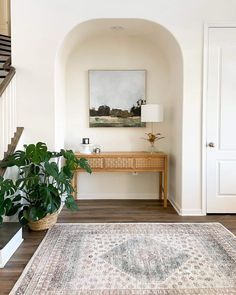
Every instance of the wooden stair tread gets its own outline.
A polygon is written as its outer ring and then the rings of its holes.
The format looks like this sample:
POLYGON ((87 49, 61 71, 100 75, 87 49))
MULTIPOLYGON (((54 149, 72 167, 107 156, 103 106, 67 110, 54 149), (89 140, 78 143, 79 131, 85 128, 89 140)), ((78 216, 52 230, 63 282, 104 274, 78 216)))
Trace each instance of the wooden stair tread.
POLYGON ((11 52, 5 51, 0 49, 0 55, 5 56, 11 56, 11 52))
POLYGON ((10 41, 11 40, 11 36, 8 36, 0 34, 0 38, 4 40, 9 40, 10 41))
POLYGON ((11 46, 11 41, 9 40, 5 40, 0 38, 0 44, 6 45, 7 46, 11 46))
POLYGON ((0 61, 3 62, 1 61, 6 62, 9 57, 7 56, 0 56, 0 61))
POLYGON ((0 43, 0 50, 5 51, 11 51, 11 46, 7 46, 0 43))

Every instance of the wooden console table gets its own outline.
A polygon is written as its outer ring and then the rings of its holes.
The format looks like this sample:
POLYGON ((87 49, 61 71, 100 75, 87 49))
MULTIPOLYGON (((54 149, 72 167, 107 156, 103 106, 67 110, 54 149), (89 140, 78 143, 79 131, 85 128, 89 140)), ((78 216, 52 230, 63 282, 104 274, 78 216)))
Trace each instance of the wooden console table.
MULTIPOLYGON (((87 154, 75 153, 78 158, 87 158, 92 169, 92 172, 159 172, 159 195, 162 199, 162 191, 164 196, 164 205, 165 209, 167 206, 168 168, 168 159, 167 154, 160 152, 156 152, 152 153, 148 152, 105 152, 97 154, 87 154)), ((78 173, 85 171, 79 168, 74 175, 73 182, 73 186, 75 190, 75 195, 76 197, 78 173)))

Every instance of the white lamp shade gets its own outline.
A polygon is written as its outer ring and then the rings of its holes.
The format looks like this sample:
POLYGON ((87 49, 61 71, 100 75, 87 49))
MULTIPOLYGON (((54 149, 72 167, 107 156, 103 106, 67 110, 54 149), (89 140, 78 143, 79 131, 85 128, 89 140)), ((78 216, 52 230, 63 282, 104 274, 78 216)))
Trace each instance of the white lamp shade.
POLYGON ((141 122, 162 122, 163 120, 163 106, 159 104, 147 104, 141 106, 141 122))

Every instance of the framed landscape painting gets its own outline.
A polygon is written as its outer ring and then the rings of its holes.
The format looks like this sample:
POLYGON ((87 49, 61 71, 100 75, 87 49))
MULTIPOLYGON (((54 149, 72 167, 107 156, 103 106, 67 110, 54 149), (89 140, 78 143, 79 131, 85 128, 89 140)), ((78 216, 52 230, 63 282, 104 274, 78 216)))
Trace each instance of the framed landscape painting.
POLYGON ((89 123, 89 127, 145 127, 145 123, 141 123, 141 105, 146 103, 145 99, 146 97, 146 70, 89 70, 89 98, 90 96, 89 123))

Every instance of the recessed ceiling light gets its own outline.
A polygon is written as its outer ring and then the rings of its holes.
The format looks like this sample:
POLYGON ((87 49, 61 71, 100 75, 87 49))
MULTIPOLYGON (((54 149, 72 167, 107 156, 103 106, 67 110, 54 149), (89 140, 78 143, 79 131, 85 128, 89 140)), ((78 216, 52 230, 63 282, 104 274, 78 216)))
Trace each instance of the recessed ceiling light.
POLYGON ((110 29, 114 31, 120 31, 124 30, 124 27, 120 26, 111 26, 110 29))

